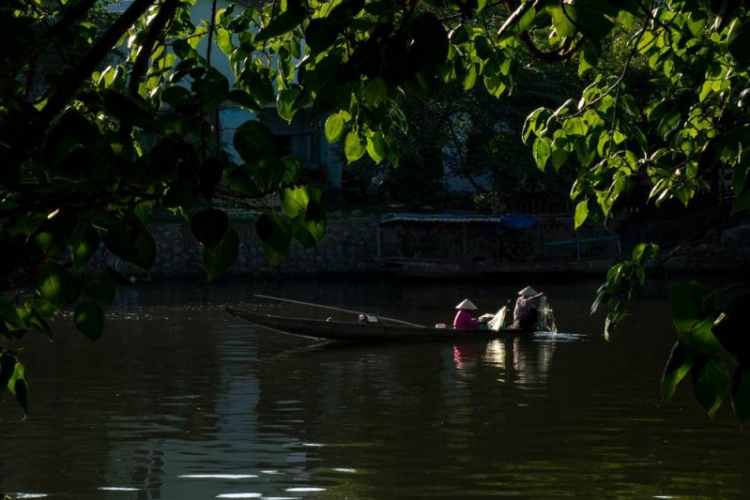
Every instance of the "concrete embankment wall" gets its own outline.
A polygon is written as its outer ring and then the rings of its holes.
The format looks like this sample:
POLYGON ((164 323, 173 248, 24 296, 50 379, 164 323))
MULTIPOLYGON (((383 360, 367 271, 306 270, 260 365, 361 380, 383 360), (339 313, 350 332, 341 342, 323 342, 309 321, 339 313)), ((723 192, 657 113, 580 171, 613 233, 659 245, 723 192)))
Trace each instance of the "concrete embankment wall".
MULTIPOLYGON (((277 265, 272 265, 265 256, 253 223, 232 224, 240 238, 239 255, 227 274, 252 275, 268 275, 281 274, 304 275, 318 273, 372 273, 380 270, 381 266, 377 258, 377 219, 366 218, 329 219, 326 238, 316 247, 306 250, 293 241, 289 258, 277 265)), ((203 248, 194 238, 188 225, 180 224, 154 224, 149 228, 157 243, 157 254, 152 277, 174 277, 203 273, 203 248)))
MULTIPOLYGON (((240 237, 239 255, 227 275, 271 276, 278 275, 301 276, 319 274, 375 274, 383 271, 383 265, 379 257, 379 245, 384 255, 391 255, 394 247, 408 250, 410 256, 434 257, 436 252, 445 257, 453 257, 452 252, 437 243, 449 241, 443 234, 427 234, 420 230, 388 231, 378 233, 378 217, 329 218, 326 238, 316 247, 307 250, 293 242, 289 258, 277 265, 270 264, 264 253, 252 223, 233 223, 240 237)), ((746 273, 750 267, 750 224, 745 224, 723 231, 713 233, 696 244, 688 246, 664 266, 665 271, 741 271, 746 273)), ((192 235, 189 224, 152 224, 150 230, 157 243, 157 255, 154 267, 150 274, 152 278, 164 278, 205 275, 203 269, 203 249, 192 235)), ((501 256, 500 260, 515 260, 512 244, 520 244, 527 249, 541 246, 535 231, 523 232, 523 242, 501 237, 501 249, 509 255, 501 256)), ((114 257, 101 255, 107 264, 127 275, 143 275, 142 271, 132 266, 124 264, 114 257)), ((490 246, 498 244, 492 235, 485 238, 480 236, 470 247, 481 249, 483 242, 490 246)), ((528 254, 524 258, 539 259, 528 254)))

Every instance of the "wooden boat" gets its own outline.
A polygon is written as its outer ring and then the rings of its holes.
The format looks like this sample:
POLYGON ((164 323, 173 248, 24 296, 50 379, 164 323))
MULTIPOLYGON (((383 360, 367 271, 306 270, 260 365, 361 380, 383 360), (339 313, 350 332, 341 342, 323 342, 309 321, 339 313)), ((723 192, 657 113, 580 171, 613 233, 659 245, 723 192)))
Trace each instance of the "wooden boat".
POLYGON ((481 339, 503 338, 510 335, 527 334, 533 333, 534 330, 466 331, 443 328, 412 326, 400 324, 390 324, 383 322, 370 323, 316 320, 312 319, 284 317, 258 313, 226 307, 226 311, 235 316, 257 325, 283 333, 308 338, 341 341, 407 341, 440 340, 481 339))

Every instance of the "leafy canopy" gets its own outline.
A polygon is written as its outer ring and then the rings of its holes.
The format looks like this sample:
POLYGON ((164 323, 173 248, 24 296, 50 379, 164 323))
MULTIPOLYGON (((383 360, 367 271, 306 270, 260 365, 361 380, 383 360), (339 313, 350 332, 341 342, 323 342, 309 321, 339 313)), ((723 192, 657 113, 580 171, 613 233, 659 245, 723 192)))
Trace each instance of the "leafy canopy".
MULTIPOLYGON (((148 271, 154 263, 156 246, 147 228, 155 209, 168 209, 189 219, 194 236, 204 246, 204 263, 209 279, 227 270, 237 256, 239 240, 223 209, 229 204, 249 204, 278 192, 282 209, 259 215, 256 228, 271 261, 282 259, 293 240, 308 248, 324 238, 325 224, 320 193, 298 182, 302 159, 279 154, 269 128, 253 117, 237 129, 231 141, 237 155, 230 155, 222 142, 219 107, 228 102, 253 112, 272 107, 288 122, 301 111, 326 118, 324 132, 329 141, 341 141, 348 161, 399 162, 393 132, 409 130, 399 103, 403 95, 427 99, 439 80, 469 88, 484 87, 492 97, 507 96, 530 59, 550 63, 574 61, 590 86, 555 109, 541 107, 528 116, 522 134, 540 171, 568 169, 576 179, 571 191, 577 227, 589 219, 611 220, 630 192, 645 185, 656 206, 671 198, 687 205, 698 195, 719 194, 711 180, 718 171, 730 171, 733 212, 746 212, 750 202, 748 183, 750 17, 743 1, 687 0, 503 0, 287 0, 224 5, 210 0, 211 18, 195 20, 192 0, 135 0, 121 9, 104 10, 95 0, 6 0, 0 4, 0 247, 0 277, 6 292, 0 299, 0 335, 19 340, 31 328, 51 337, 48 321, 60 308, 75 307, 74 323, 91 339, 100 337, 104 325, 102 307, 127 280, 94 257, 104 252, 148 271), (625 78, 635 63, 650 67, 653 89, 646 97, 630 92, 625 78), (621 65, 603 64, 599 57, 614 40, 624 40, 621 65), (217 70, 217 59, 226 58, 232 74, 217 70)), ((673 310, 679 338, 664 374, 665 398, 689 371, 699 400, 711 414, 722 401, 730 380, 735 414, 744 422, 750 403, 746 346, 738 331, 741 294, 734 297, 691 284, 674 291, 673 310)), ((610 272, 592 307, 609 306, 606 333, 626 316, 626 305, 660 254, 657 246, 646 242, 610 272)), ((5 347, 0 352, 0 387, 7 387, 26 411, 28 383, 17 353, 5 347)))

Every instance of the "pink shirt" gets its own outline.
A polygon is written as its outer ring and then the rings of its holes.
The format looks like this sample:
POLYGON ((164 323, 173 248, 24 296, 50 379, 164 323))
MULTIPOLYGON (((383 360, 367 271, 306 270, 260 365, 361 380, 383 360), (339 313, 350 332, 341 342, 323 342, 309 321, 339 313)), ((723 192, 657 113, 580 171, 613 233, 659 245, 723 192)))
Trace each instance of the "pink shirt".
POLYGON ((454 319, 453 328, 457 330, 470 330, 475 328, 481 324, 481 322, 473 318, 468 311, 463 309, 459 310, 454 319))

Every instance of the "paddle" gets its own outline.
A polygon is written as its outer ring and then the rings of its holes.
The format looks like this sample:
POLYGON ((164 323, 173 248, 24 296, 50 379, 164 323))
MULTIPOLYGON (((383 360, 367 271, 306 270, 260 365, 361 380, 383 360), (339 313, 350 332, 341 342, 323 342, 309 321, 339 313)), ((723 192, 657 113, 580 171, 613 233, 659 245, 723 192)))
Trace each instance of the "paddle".
MULTIPOLYGON (((343 312, 357 314, 368 314, 363 312, 345 309, 336 307, 304 302, 288 299, 264 295, 256 294, 253 296, 257 298, 267 299, 302 305, 310 306, 343 312)), ((423 325, 420 325, 393 318, 389 318, 378 315, 378 318, 384 320, 420 328, 428 328, 423 325)))

